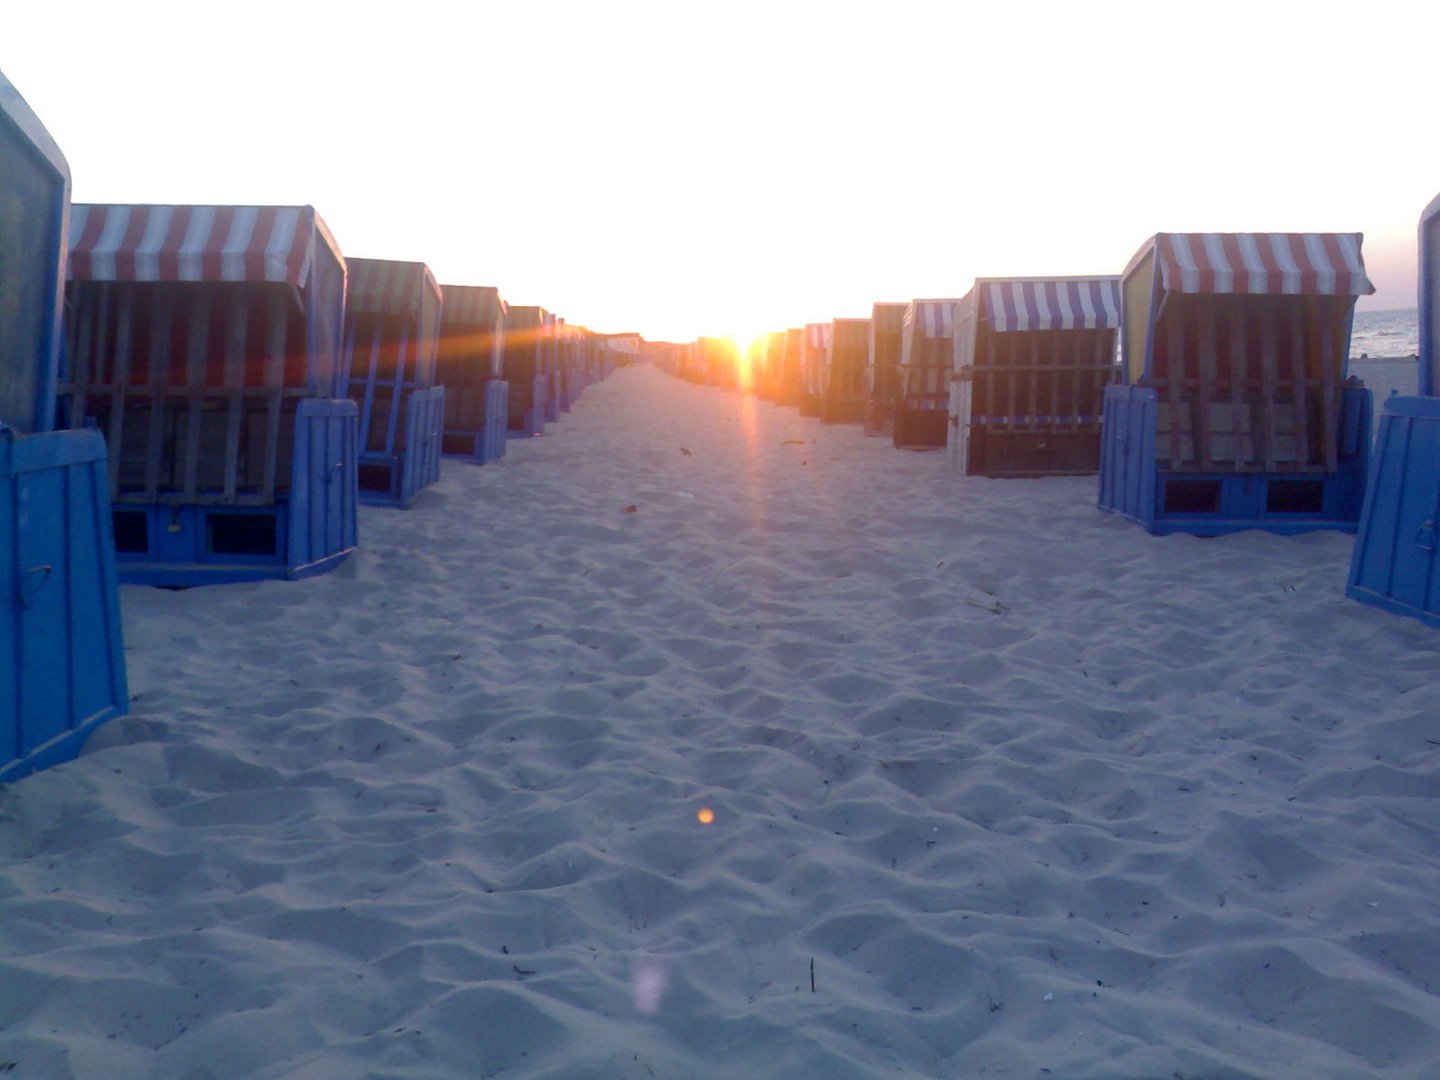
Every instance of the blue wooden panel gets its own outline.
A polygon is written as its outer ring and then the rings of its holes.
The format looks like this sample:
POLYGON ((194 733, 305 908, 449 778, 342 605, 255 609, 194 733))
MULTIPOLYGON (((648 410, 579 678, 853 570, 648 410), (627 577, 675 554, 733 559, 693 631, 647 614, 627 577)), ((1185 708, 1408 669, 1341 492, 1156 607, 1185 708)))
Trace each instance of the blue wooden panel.
POLYGON ((509 383, 504 380, 495 379, 488 382, 487 389, 483 460, 488 463, 499 460, 505 453, 509 406, 509 383))
POLYGON ((439 479, 443 439, 444 387, 433 387, 423 390, 409 390, 403 396, 405 411, 405 444, 388 455, 366 452, 361 454, 359 498, 366 505, 406 508, 420 490, 439 479))
POLYGON ((0 437, 0 578, 0 622, 5 628, 0 649, 0 781, 7 781, 74 756, 95 725, 126 712, 128 704, 112 536, 110 532, 104 442, 95 431, 0 437))
POLYGON ((444 387, 433 387, 427 390, 413 392, 408 396, 407 445, 403 456, 404 478, 401 495, 401 505, 408 506, 418 491, 439 480, 444 411, 444 387))
POLYGON ((557 368, 546 371, 546 382, 543 417, 546 422, 557 422, 561 412, 563 390, 561 382, 561 373, 557 368))
POLYGON ((1339 466, 1334 472, 1173 472, 1156 465, 1156 423, 1159 396, 1149 387, 1124 385, 1106 388, 1098 506, 1120 513, 1157 534, 1183 532, 1199 535, 1220 535, 1252 528, 1287 534, 1323 529, 1355 530, 1364 497, 1370 445, 1369 423, 1370 391, 1356 386, 1343 389, 1339 405, 1341 418, 1337 436, 1341 450, 1339 466))
POLYGON ((27 434, 53 429, 60 343, 60 321, 71 178, 63 155, 14 87, 0 74, 0 214, 0 422, 27 434))
POLYGON ((508 436, 514 438, 526 438, 543 434, 547 408, 546 404, 549 382, 548 372, 535 372, 529 379, 530 389, 530 402, 520 417, 511 415, 508 436))
POLYGON ((132 518, 135 529, 118 555, 119 577, 124 583, 176 587, 277 579, 298 579, 331 569, 356 547, 357 408, 350 400, 307 398, 297 402, 289 492, 270 505, 127 504, 116 507, 117 518, 132 518))
POLYGON ((357 539, 358 464, 358 411, 354 401, 333 399, 307 399, 299 404, 292 474, 292 505, 288 564, 289 576, 296 579, 331 569, 356 547, 357 539))
POLYGON ((1361 518, 1347 585, 1349 597, 1395 612, 1410 615, 1440 627, 1440 572, 1436 552, 1440 545, 1440 398, 1392 397, 1385 402, 1376 443, 1374 467, 1361 518))

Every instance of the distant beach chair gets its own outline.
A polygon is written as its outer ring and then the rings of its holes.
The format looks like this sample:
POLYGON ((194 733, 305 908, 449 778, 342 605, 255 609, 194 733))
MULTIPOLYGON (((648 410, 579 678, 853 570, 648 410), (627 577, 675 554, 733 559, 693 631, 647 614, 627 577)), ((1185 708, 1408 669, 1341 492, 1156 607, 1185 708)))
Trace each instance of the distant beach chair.
POLYGON ((807 323, 801 340, 800 367, 801 384, 798 405, 801 416, 816 417, 821 416, 825 383, 827 356, 833 336, 833 323, 807 323))
POLYGON ((569 412, 579 400, 590 381, 591 356, 595 348, 595 335, 585 328, 562 322, 561 328, 562 342, 562 365, 563 371, 561 412, 569 412))
POLYGON ((827 347, 820 414, 822 421, 829 423, 857 423, 863 421, 867 406, 866 374, 869 356, 870 318, 838 318, 832 321, 830 340, 827 347))
POLYGON ((950 385, 953 367, 954 318, 959 299, 915 299, 907 305, 902 324, 901 354, 898 364, 898 388, 892 432, 892 444, 898 448, 926 449, 946 447, 950 385))
POLYGON ((510 438, 523 438, 543 434, 547 413, 547 401, 550 390, 549 369, 552 344, 550 314, 539 306, 512 306, 508 308, 505 330, 506 371, 510 385, 509 409, 507 429, 510 438))
POLYGON ((331 569, 355 547, 356 408, 340 394, 340 351, 346 267, 322 220, 311 207, 79 205, 72 220, 66 314, 67 369, 60 388, 61 415, 75 428, 93 424, 105 433, 111 449, 109 476, 120 577, 123 582, 178 586, 306 576, 331 569))
POLYGON ((0 784, 74 757, 96 726, 129 710, 107 479, 106 444, 99 430, 55 431, 71 174, 62 153, 12 85, 0 74, 0 276, 0 583, 0 784))
POLYGON ((638 362, 643 353, 644 341, 641 335, 635 332, 616 332, 597 336, 597 356, 599 367, 597 378, 604 378, 613 373, 616 368, 638 362))
POLYGON ((702 336, 696 340, 698 381, 705 385, 733 387, 737 384, 738 353, 736 344, 727 337, 702 336))
POLYGON ((894 414, 898 392, 898 367, 901 356, 905 314, 909 304, 901 302, 880 302, 873 304, 868 345, 865 384, 868 401, 864 423, 865 435, 890 437, 893 432, 894 414))
POLYGON ((1120 305, 1118 277, 978 279, 957 309, 947 448, 950 464, 966 474, 999 477, 1096 473, 1099 467, 1100 425, 1105 387, 1115 380, 1120 305))
POLYGON ((541 367, 546 384, 544 407, 544 415, 547 423, 558 421, 564 402, 564 381, 562 357, 564 346, 562 332, 564 321, 553 313, 546 311, 544 315, 546 330, 546 347, 543 353, 541 367))
POLYGON ((437 382, 445 388, 442 454, 484 465, 502 458, 507 444, 509 389, 505 368, 505 334, 506 306, 496 287, 443 285, 442 292, 441 326, 437 365, 437 382))
POLYGON ((1370 392, 1345 375, 1355 297, 1375 291, 1364 273, 1360 234, 1161 234, 1144 244, 1122 275, 1121 384, 1106 388, 1098 504, 1141 524, 1152 532, 1216 535, 1248 528, 1289 534, 1318 529, 1355 530, 1363 498, 1370 445, 1370 392))
POLYGON ((753 375, 754 385, 757 395, 766 400, 778 403, 782 400, 782 379, 786 336, 784 331, 766 332, 757 342, 753 375))
POLYGON ((1419 228, 1419 361, 1416 396, 1393 395, 1384 401, 1379 421, 1372 470, 1361 515, 1346 588, 1348 597, 1395 613, 1413 616, 1431 626, 1440 627, 1440 440, 1440 308, 1440 199, 1439 195, 1422 212, 1419 228))
POLYGON ((806 330, 802 327, 793 327, 785 329, 778 380, 777 400, 780 405, 798 408, 804 395, 804 375, 803 360, 806 330))
POLYGON ((442 299, 441 291, 427 265, 417 262, 356 258, 347 260, 348 278, 345 314, 344 372, 348 394, 360 409, 359 498, 366 504, 406 508, 418 492, 439 479, 445 403, 444 387, 436 382, 442 299))

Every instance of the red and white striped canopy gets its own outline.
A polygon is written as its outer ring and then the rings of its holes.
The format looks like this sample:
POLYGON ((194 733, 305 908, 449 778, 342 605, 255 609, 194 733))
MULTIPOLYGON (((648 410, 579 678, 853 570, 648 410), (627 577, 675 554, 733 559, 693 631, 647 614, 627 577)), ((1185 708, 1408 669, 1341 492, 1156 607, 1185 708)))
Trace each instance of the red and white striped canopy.
POLYGON ((427 291, 440 300, 440 289, 427 265, 419 262, 359 258, 347 259, 347 311, 370 314, 415 315, 420 311, 427 291))
POLYGON ((986 317, 992 330, 998 332, 1040 330, 1109 329, 1118 328, 1120 320, 1119 277, 991 280, 979 283, 986 317))
POLYGON ((442 290, 443 299, 442 314, 442 326, 492 328, 504 312, 505 306, 497 287, 443 285, 442 290))
POLYGON ((1366 276, 1361 254, 1361 233, 1213 233, 1201 234, 1161 233, 1154 237, 1165 291, 1192 294, 1270 294, 1360 296, 1376 291, 1366 276))
POLYGON ((312 267, 317 228, 324 235, 324 226, 311 207, 77 204, 72 207, 68 277, 77 281, 182 282, 278 282, 304 288, 312 267))

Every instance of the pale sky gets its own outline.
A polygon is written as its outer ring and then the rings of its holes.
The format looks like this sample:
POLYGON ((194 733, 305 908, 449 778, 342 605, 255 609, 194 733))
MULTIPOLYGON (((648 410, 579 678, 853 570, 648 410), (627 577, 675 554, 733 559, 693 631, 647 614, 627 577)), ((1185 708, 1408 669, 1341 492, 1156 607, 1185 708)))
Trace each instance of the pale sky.
POLYGON ((1433 3, 1005 3, 616 0, 490 3, 71 1, 5 11, 0 66, 67 155, 76 202, 313 204, 348 256, 426 261, 442 283, 497 286, 510 303, 543 305, 575 324, 672 340, 753 333, 868 313, 872 302, 964 294, 977 276, 1120 273, 1144 240, 1158 231, 1360 231, 1376 296, 1361 299, 1363 309, 1414 307, 1417 218, 1440 188, 1433 50, 1440 37, 1440 6, 1433 3))

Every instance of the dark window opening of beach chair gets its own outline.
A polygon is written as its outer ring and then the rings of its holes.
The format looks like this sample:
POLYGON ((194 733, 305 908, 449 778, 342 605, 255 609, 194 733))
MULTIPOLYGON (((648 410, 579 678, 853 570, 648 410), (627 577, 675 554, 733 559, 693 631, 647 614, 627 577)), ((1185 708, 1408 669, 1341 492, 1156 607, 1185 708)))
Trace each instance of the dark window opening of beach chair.
MULTIPOLYGON (((488 410, 492 396, 491 381, 505 379, 504 360, 505 306, 495 287, 442 285, 443 298, 440 339, 437 356, 437 382, 446 387, 444 426, 440 451, 448 455, 485 458, 480 446, 486 435, 488 410)), ((503 453, 503 440, 498 440, 499 453, 503 453)))
POLYGON ((1157 461, 1175 471, 1296 472, 1334 472, 1338 457, 1337 433, 1352 296, 1171 294, 1156 320, 1150 383, 1157 391, 1156 440, 1157 461))
POLYGON ((170 498, 192 504, 267 505, 289 489, 295 411, 298 401, 313 394, 306 386, 305 322, 292 287, 275 283, 89 282, 73 284, 66 305, 67 371, 60 385, 60 412, 70 426, 96 425, 107 437, 112 498, 118 503, 152 503, 170 498))

